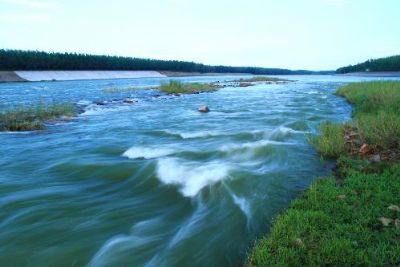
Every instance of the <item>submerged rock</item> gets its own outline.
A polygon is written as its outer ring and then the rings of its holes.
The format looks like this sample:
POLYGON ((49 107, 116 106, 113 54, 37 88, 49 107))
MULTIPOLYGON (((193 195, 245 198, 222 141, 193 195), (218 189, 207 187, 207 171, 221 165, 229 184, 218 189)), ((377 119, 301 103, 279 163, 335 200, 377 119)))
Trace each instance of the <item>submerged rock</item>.
POLYGON ((103 101, 94 101, 93 103, 97 105, 104 105, 107 104, 103 101))
POLYGON ((132 103, 138 102, 136 100, 129 98, 125 98, 124 100, 123 98, 123 103, 134 104, 132 103))
POLYGON ((251 83, 242 82, 241 84, 240 82, 238 86, 241 87, 249 87, 254 85, 251 83))
POLYGON ((208 107, 204 105, 203 105, 199 107, 198 111, 204 113, 206 113, 210 111, 208 107))

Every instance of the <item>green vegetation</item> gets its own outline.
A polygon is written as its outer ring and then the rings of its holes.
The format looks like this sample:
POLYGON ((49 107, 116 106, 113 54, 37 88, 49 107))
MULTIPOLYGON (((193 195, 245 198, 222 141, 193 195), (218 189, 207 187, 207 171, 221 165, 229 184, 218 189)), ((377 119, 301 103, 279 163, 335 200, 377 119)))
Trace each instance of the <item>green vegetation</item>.
POLYGON ((330 74, 333 72, 317 72, 301 70, 294 71, 285 69, 273 68, 247 67, 213 66, 190 62, 171 60, 172 61, 137 58, 99 55, 94 55, 70 53, 50 53, 38 51, 8 50, 0 49, 0 70, 149 70, 164 71, 187 72, 212 73, 240 73, 277 75, 278 74, 330 74))
POLYGON ((369 173, 357 170, 368 163, 359 161, 342 158, 340 169, 346 171, 346 177, 342 185, 338 187, 334 177, 317 180, 303 196, 293 202, 292 206, 283 214, 279 216, 276 220, 270 236, 260 240, 248 260, 247 266, 398 266, 400 262, 400 245, 398 241, 400 237, 400 212, 392 211, 396 209, 393 205, 399 204, 400 186, 400 165, 388 167, 382 172, 375 172, 369 173))
POLYGON ((290 80, 284 79, 273 77, 259 76, 255 76, 255 77, 244 79, 235 80, 234 82, 245 82, 243 83, 250 82, 286 82, 290 80))
POLYGON ((340 68, 336 70, 336 73, 341 74, 349 73, 354 72, 372 72, 395 71, 400 71, 400 55, 396 55, 398 56, 394 56, 377 59, 369 60, 365 62, 340 68))
POLYGON ((354 104, 356 109, 353 115, 354 117, 353 123, 359 134, 362 142, 374 145, 377 150, 390 149, 400 149, 400 82, 393 81, 387 82, 375 82, 351 84, 341 88, 337 92, 337 94, 346 97, 350 103, 354 104))
POLYGON ((39 130, 44 128, 45 122, 59 118, 63 116, 74 116, 77 112, 75 107, 71 104, 57 104, 47 105, 41 104, 35 107, 25 107, 21 106, 14 109, 7 110, 0 113, 0 131, 20 131, 39 130))
POLYGON ((319 179, 299 198, 293 202, 289 209, 277 217, 270 235, 259 240, 249 256, 246 266, 253 266, 398 266, 400 262, 400 170, 399 157, 400 123, 399 116, 400 82, 372 82, 351 84, 340 88, 336 94, 344 96, 355 106, 353 121, 343 125, 328 123, 322 124, 320 136, 312 138, 312 142, 324 156, 339 157, 337 163, 336 176, 319 179), (373 148, 369 153, 377 153, 379 159, 375 162, 365 159, 371 156, 358 148, 366 142, 373 148))
POLYGON ((167 83, 162 84, 157 87, 152 86, 150 87, 139 87, 117 88, 113 87, 109 88, 104 88, 102 92, 109 93, 128 92, 133 91, 151 89, 157 89, 166 93, 171 94, 185 94, 205 92, 209 92, 214 91, 222 87, 222 86, 216 83, 184 83, 174 80, 172 80, 167 83))
POLYGON ((344 153, 346 148, 345 147, 344 130, 342 125, 333 124, 329 122, 324 122, 320 127, 320 135, 315 137, 310 138, 311 143, 315 146, 320 153, 328 157, 337 157, 344 153))
POLYGON ((173 80, 168 83, 164 84, 162 84, 159 88, 160 90, 166 93, 173 94, 187 94, 194 93, 207 92, 214 91, 221 87, 220 85, 213 83, 183 83, 179 81, 175 81, 173 80))

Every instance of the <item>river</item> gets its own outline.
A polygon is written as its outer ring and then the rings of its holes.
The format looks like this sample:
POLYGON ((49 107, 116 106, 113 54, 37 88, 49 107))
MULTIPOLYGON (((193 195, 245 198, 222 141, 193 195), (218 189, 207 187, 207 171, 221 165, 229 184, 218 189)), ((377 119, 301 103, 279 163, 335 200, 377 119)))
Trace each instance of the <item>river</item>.
MULTIPOLYGON (((333 94, 338 87, 349 82, 378 79, 374 78, 327 76, 285 76, 296 81, 285 84, 262 84, 245 88, 226 87, 216 92, 177 96, 168 96, 149 89, 130 92, 106 93, 103 89, 109 87, 152 86, 169 79, 160 78, 21 83, 0 84, 0 110, 15 106, 43 102, 77 102, 86 110, 72 121, 53 123, 41 131, 12 133, 0 133, 0 266, 239 266, 256 239, 268 232, 273 218, 280 212, 317 177, 329 174, 333 163, 322 159, 307 141, 308 136, 316 133, 320 122, 327 120, 341 122, 350 119, 351 107, 343 99, 333 94), (205 103, 211 110, 210 114, 199 113, 196 108, 205 103), (133 97, 138 103, 128 104, 111 100, 133 97), (93 101, 108 101, 107 105, 94 105, 93 101)), ((178 79, 187 82, 205 82, 230 80, 238 77, 186 77, 178 79)))

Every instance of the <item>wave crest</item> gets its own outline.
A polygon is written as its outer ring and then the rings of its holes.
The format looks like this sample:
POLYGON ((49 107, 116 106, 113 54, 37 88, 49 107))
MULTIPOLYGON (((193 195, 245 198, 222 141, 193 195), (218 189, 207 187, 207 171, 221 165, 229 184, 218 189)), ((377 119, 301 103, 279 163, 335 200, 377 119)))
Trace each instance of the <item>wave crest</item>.
POLYGON ((141 147, 133 146, 123 153, 122 156, 132 159, 136 159, 141 158, 148 159, 160 157, 169 155, 175 152, 174 151, 174 150, 170 148, 161 148, 141 147))
POLYGON ((229 168, 226 164, 214 163, 202 164, 201 166, 197 166, 197 164, 189 163, 182 163, 173 158, 167 158, 165 159, 159 159, 157 166, 157 176, 161 182, 180 186, 180 192, 185 196, 190 197, 194 196, 204 187, 224 179, 229 175, 229 168))

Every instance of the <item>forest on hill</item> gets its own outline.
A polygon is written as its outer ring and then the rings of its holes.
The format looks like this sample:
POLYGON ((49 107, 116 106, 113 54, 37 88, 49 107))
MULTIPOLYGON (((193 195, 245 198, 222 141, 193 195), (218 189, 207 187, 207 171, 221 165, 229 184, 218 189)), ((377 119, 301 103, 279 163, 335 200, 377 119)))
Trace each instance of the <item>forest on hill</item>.
POLYGON ((15 70, 146 70, 165 71, 188 72, 213 73, 241 73, 277 75, 294 74, 331 74, 333 71, 322 71, 318 72, 303 70, 292 70, 276 68, 248 67, 216 66, 207 65, 199 63, 173 60, 162 60, 115 56, 82 54, 74 53, 63 53, 36 51, 12 50, 0 49, 0 70, 6 71, 15 70))
POLYGON ((359 64, 346 66, 347 67, 342 67, 336 70, 336 73, 341 74, 356 72, 387 72, 400 71, 400 55, 396 55, 398 56, 392 56, 383 58, 375 59, 371 59, 359 64))

